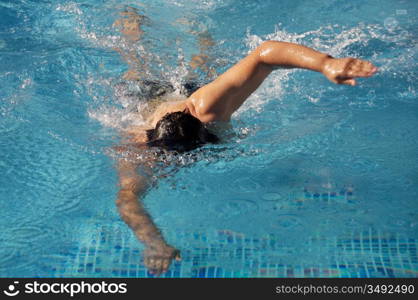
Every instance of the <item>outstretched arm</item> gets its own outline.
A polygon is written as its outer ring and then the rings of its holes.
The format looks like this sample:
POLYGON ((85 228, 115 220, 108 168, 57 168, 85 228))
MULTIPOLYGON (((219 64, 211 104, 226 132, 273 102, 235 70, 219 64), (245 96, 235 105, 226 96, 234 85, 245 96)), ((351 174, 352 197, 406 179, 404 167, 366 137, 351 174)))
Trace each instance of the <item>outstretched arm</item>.
POLYGON ((138 199, 142 197, 146 192, 147 188, 147 183, 146 178, 137 174, 137 166, 131 162, 125 161, 120 161, 118 165, 119 177, 119 182, 120 188, 116 202, 120 214, 122 218, 133 231, 137 238, 145 244, 146 248, 144 254, 144 262, 151 273, 158 274, 167 271, 172 259, 180 260, 180 252, 166 243, 160 231, 156 226, 142 204, 138 199))
POLYGON ((369 62, 353 58, 345 58, 337 59, 325 54, 304 46, 292 43, 272 41, 268 41, 263 43, 243 59, 212 82, 198 90, 190 96, 188 100, 194 109, 194 113, 202 122, 221 121, 229 121, 230 117, 257 88, 272 71, 278 67, 308 69, 314 71, 321 72, 333 83, 355 85, 355 77, 368 77, 373 75, 378 70, 369 62))

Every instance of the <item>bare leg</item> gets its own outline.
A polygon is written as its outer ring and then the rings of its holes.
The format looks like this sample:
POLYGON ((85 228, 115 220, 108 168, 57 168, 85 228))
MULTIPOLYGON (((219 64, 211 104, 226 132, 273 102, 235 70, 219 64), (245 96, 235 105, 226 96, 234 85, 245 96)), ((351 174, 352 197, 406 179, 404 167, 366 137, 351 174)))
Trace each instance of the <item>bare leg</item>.
POLYGON ((213 60, 211 53, 212 48, 215 44, 208 30, 203 32, 197 33, 197 36, 199 44, 199 54, 193 55, 189 64, 190 67, 193 73, 189 74, 188 79, 192 78, 197 76, 195 72, 200 69, 205 75, 208 80, 215 78, 217 74, 212 62, 213 60))
MULTIPOLYGON (((119 28, 120 31, 123 35, 126 40, 127 44, 133 48, 134 44, 140 40, 144 33, 141 27, 147 19, 146 17, 138 13, 137 9, 130 7, 129 6, 126 10, 120 13, 121 18, 114 22, 113 27, 119 28)), ((123 79, 128 80, 138 80, 142 77, 142 73, 144 73, 139 70, 144 70, 146 64, 143 58, 138 57, 136 50, 128 50, 120 48, 114 48, 114 50, 121 54, 121 55, 130 67, 128 71, 123 75, 123 79)))
POLYGON ((129 40, 133 42, 138 42, 144 32, 141 28, 141 26, 145 17, 141 15, 139 15, 136 9, 130 8, 130 10, 127 10, 120 13, 122 18, 115 21, 113 25, 115 27, 119 27, 122 34, 129 40))

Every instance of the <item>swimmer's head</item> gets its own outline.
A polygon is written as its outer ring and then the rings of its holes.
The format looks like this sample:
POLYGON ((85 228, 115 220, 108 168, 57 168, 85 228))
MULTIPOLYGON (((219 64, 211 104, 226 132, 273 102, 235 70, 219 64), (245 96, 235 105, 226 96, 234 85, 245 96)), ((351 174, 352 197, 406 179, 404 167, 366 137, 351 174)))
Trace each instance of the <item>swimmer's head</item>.
POLYGON ((154 129, 148 130, 146 132, 148 140, 147 144, 150 146, 155 146, 170 150, 181 152, 189 151, 197 148, 207 143, 215 143, 219 141, 218 137, 208 131, 202 122, 193 116, 185 112, 172 112, 174 113, 169 113, 159 120, 154 129))

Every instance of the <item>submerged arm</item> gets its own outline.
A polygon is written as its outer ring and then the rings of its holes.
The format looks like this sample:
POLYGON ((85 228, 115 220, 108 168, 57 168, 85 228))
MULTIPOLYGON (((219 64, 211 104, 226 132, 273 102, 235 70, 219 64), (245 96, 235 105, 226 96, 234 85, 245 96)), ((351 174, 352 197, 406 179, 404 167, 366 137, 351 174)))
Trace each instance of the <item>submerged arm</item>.
POLYGON ((292 43, 272 41, 268 41, 263 43, 247 56, 220 76, 214 81, 196 91, 189 99, 195 113, 202 122, 219 121, 228 121, 233 112, 239 108, 242 104, 258 87, 264 80, 276 67, 297 68, 307 69, 323 73, 330 81, 340 84, 344 84, 355 85, 354 77, 368 77, 374 74, 377 70, 371 63, 353 58, 347 58, 335 59, 328 55, 304 46, 292 43))
POLYGON ((160 231, 155 224, 141 202, 137 198, 141 198, 145 195, 147 188, 147 182, 145 177, 138 175, 136 170, 137 166, 135 164, 125 161, 121 161, 118 166, 119 176, 119 182, 120 188, 116 202, 120 215, 127 225, 131 228, 138 239, 145 244, 146 248, 144 254, 144 263, 151 272, 157 274, 167 271, 172 259, 180 259, 180 252, 166 243, 160 231))

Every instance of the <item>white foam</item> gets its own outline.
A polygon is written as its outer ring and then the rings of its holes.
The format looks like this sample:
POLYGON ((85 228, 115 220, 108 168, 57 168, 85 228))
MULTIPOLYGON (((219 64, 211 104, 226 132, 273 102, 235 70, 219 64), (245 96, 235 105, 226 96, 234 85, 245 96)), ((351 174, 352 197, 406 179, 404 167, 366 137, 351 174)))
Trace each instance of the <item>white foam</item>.
POLYGON ((186 8, 190 10, 197 11, 195 10, 201 11, 205 11, 205 12, 227 6, 232 1, 218 0, 168 0, 169 3, 179 7, 186 8))
POLYGON ((24 89, 32 85, 33 81, 32 78, 26 78, 28 79, 24 79, 20 87, 23 89, 24 89))
POLYGON ((56 8, 57 11, 62 11, 71 13, 79 15, 82 15, 82 12, 80 8, 79 8, 77 3, 73 2, 68 2, 70 3, 62 4, 58 4, 56 8))

